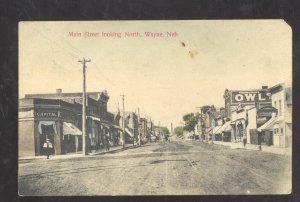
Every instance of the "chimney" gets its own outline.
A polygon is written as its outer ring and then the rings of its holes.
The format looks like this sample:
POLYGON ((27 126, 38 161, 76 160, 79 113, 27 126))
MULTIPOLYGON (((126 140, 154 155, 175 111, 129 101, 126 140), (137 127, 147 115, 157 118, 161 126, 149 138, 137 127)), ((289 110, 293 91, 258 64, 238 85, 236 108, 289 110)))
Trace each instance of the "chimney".
POLYGON ((267 90, 268 88, 268 86, 262 86, 263 91, 264 90, 267 90))
POLYGON ((59 94, 63 93, 62 92, 62 89, 56 89, 56 93, 59 94))

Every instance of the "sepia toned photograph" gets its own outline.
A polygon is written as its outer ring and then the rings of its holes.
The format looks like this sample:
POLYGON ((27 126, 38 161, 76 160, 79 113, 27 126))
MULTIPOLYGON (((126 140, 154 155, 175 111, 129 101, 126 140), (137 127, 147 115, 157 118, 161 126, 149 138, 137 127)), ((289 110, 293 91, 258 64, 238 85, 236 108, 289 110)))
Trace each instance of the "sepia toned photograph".
POLYGON ((18 187, 20 196, 107 196, 192 195, 260 195, 291 194, 292 188, 292 30, 285 20, 146 20, 139 21, 19 21, 19 88, 18 111, 18 187))

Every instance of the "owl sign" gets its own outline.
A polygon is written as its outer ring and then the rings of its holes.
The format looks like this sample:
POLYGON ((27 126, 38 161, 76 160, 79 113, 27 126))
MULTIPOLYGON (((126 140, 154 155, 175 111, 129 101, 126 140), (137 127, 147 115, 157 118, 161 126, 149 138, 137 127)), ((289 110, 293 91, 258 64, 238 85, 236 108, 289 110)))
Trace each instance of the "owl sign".
POLYGON ((246 104, 263 103, 271 103, 271 98, 267 91, 231 91, 231 103, 234 104, 246 104))

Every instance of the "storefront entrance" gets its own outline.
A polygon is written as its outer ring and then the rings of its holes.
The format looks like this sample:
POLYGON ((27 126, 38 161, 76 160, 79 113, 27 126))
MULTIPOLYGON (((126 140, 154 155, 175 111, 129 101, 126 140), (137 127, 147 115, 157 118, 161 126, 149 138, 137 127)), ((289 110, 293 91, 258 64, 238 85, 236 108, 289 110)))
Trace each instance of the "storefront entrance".
POLYGON ((54 154, 55 153, 54 144, 54 138, 55 132, 53 126, 54 125, 43 125, 42 123, 41 127, 40 142, 40 150, 41 155, 46 155, 46 151, 43 147, 43 146, 46 141, 46 139, 49 139, 50 142, 53 146, 53 148, 49 150, 50 154, 54 154))

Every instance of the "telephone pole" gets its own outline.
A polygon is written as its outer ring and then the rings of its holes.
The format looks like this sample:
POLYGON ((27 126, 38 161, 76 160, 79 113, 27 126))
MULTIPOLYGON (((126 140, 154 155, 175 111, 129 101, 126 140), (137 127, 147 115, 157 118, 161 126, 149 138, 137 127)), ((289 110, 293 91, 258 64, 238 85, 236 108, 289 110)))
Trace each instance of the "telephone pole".
POLYGON ((86 148, 86 74, 85 76, 87 66, 86 65, 87 62, 91 62, 91 60, 86 60, 84 57, 83 60, 79 60, 78 62, 80 62, 83 66, 83 86, 82 103, 82 147, 83 155, 87 155, 86 148))
POLYGON ((141 142, 140 129, 140 112, 138 107, 138 145, 141 146, 141 142))
POLYGON ((123 148, 125 148, 125 116, 124 101, 124 97, 127 95, 122 94, 124 95, 119 95, 122 96, 123 104, 123 148))

